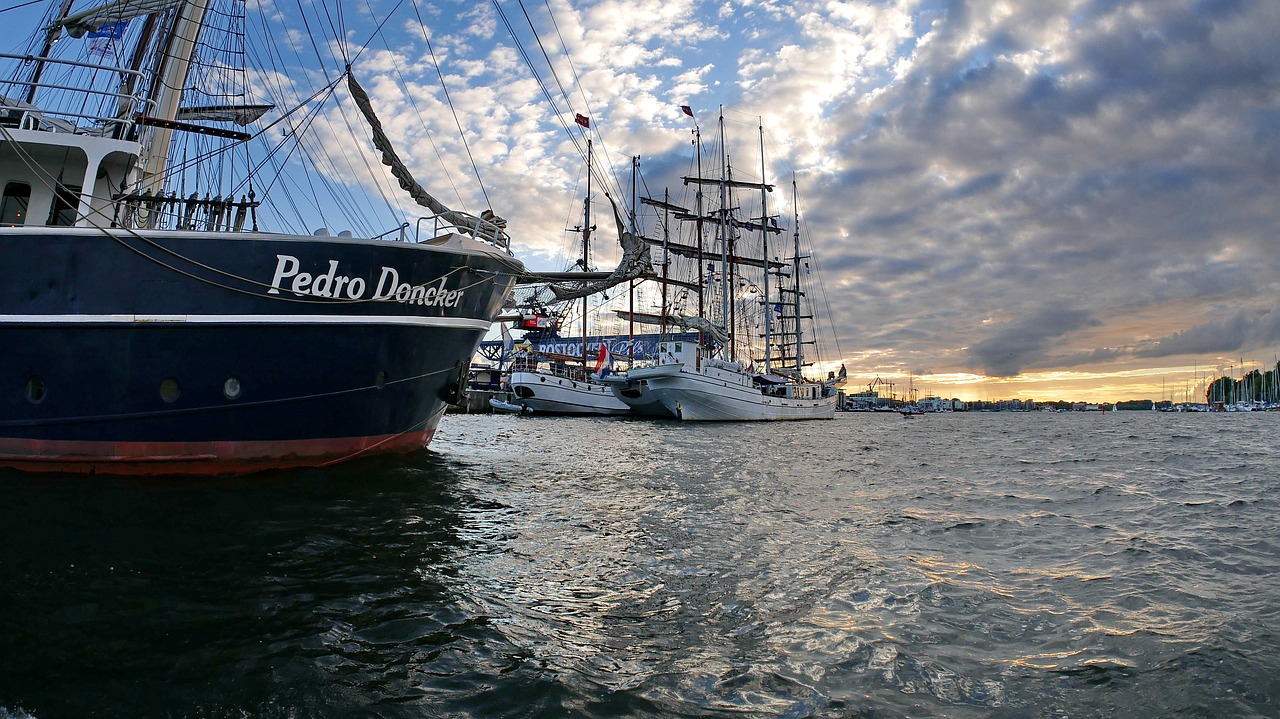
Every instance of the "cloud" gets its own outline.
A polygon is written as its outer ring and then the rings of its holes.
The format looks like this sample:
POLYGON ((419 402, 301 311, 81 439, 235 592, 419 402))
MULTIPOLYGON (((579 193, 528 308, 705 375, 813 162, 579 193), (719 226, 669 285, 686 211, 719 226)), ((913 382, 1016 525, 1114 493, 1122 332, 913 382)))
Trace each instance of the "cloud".
POLYGON ((1138 352, 1139 357, 1163 357, 1190 354, 1213 356, 1238 350, 1254 323, 1247 313, 1239 310, 1215 320, 1183 330, 1158 340, 1149 347, 1138 352))
POLYGON ((1149 346, 1135 353, 1141 357, 1162 357, 1182 355, 1219 356, 1231 354, 1245 347, 1252 348, 1270 346, 1280 340, 1280 303, 1266 310, 1237 309, 1233 311, 1222 311, 1209 321, 1156 340, 1149 346))
MULTIPOLYGON (((398 66, 419 109, 410 108, 397 81, 365 83, 391 109, 383 120, 432 189, 454 190, 473 212, 489 202, 510 221, 519 251, 534 265, 554 264, 581 203, 584 159, 559 122, 576 111, 592 115, 599 163, 624 196, 630 156, 641 155, 642 182, 651 196, 671 187, 675 203, 688 201, 679 178, 691 172, 690 121, 674 108, 690 103, 710 142, 717 107, 726 107, 731 143, 765 128, 769 175, 797 178, 803 222, 815 242, 840 345, 873 373, 927 367, 942 376, 976 368, 998 378, 1042 370, 1099 368, 1152 359, 1262 351, 1280 340, 1280 252, 1276 252, 1280 211, 1280 53, 1274 50, 1280 7, 1274 0, 1065 0, 1060 3, 778 0, 709 4, 692 0, 553 2, 508 17, 538 75, 534 78, 494 6, 465 6, 463 19, 445 5, 427 21, 487 197, 472 186, 470 163, 420 37, 406 30, 404 43, 370 51, 361 62, 389 76, 398 66)), ((654 214, 640 215, 647 228, 656 227, 654 214)))
POLYGON ((1011 377, 1020 374, 1024 368, 1042 361, 1052 348, 1052 341, 1084 327, 1096 326, 1100 323, 1086 311, 1064 308, 1045 308, 998 327, 995 334, 972 345, 969 349, 968 354, 979 370, 992 377, 1011 377))

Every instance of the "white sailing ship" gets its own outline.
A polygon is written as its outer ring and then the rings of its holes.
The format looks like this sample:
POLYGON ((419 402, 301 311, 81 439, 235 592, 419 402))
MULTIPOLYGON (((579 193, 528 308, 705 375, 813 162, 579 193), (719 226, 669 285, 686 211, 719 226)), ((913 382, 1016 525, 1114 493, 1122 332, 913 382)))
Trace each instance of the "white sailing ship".
POLYGON ((539 355, 528 360, 516 359, 511 372, 510 385, 517 404, 537 414, 590 415, 620 416, 630 414, 630 408, 615 396, 608 383, 601 380, 599 374, 587 370, 578 358, 555 355, 539 355))
MULTIPOLYGON (((591 357, 588 341, 589 296, 594 289, 585 287, 572 293, 581 295, 581 334, 582 356, 538 352, 532 348, 521 353, 513 362, 510 374, 509 385, 517 403, 538 414, 619 416, 630 414, 630 407, 615 396, 609 385, 600 379, 607 373, 608 349, 603 346, 597 351, 595 368, 591 367, 591 357)), ((589 266, 592 225, 590 209, 591 195, 591 142, 587 143, 587 189, 581 229, 583 254, 580 264, 585 273, 589 266)), ((618 219, 619 236, 625 245, 627 240, 622 225, 618 219)), ((641 263, 647 268, 647 253, 641 263)))
POLYGON ((667 245, 668 251, 694 253, 701 262, 709 261, 719 284, 719 317, 712 317, 715 309, 700 302, 701 316, 675 318, 679 324, 702 333, 703 342, 672 341, 661 343, 657 365, 629 370, 627 378, 643 382, 649 392, 674 415, 685 421, 760 421, 832 419, 845 371, 822 380, 805 379, 805 346, 812 342, 803 329, 812 315, 805 315, 804 294, 800 286, 802 256, 797 211, 792 256, 788 262, 771 258, 769 236, 782 232, 768 213, 768 195, 774 187, 764 182, 763 131, 761 127, 761 183, 731 179, 724 147, 724 119, 720 118, 721 171, 718 178, 685 177, 685 183, 719 188, 719 207, 710 216, 703 211, 703 196, 699 190, 696 213, 688 218, 698 222, 715 221, 718 255, 703 252, 700 231, 693 247, 667 245), (734 217, 731 190, 759 190, 762 210, 758 220, 740 222, 734 217), (757 348, 739 327, 738 308, 759 310, 763 327, 762 342, 757 348), (737 252, 739 234, 759 232, 760 256, 737 252), (739 282, 746 282, 747 271, 758 271, 759 285, 751 283, 757 299, 735 297, 739 282))

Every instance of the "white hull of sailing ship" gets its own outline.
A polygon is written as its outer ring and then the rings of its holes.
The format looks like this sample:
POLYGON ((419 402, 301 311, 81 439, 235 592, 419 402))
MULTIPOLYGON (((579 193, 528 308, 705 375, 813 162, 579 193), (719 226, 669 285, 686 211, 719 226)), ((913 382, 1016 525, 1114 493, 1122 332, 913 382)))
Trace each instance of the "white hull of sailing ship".
MULTIPOLYGON (((791 257, 785 262, 770 250, 769 235, 783 233, 775 218, 769 215, 767 195, 775 189, 772 184, 731 179, 722 117, 720 121, 721 149, 720 177, 709 178, 699 175, 683 178, 686 184, 718 186, 719 206, 709 211, 699 190, 693 213, 665 201, 646 202, 678 213, 678 218, 698 223, 692 244, 661 242, 666 259, 673 254, 697 259, 697 283, 684 285, 698 292, 698 315, 692 316, 673 311, 664 304, 663 314, 670 313, 671 324, 701 333, 698 342, 667 341, 660 344, 658 366, 633 369, 627 373, 631 380, 643 380, 654 397, 683 421, 767 421, 832 419, 838 399, 837 389, 845 380, 845 371, 828 373, 827 382, 805 379, 805 344, 816 344, 802 325, 813 320, 802 305, 807 294, 799 281, 811 255, 801 253, 798 210, 795 215, 791 257), (759 216, 740 219, 737 215, 745 206, 729 192, 749 188, 760 191, 759 216), (708 219, 716 222, 716 243, 710 251, 703 245, 702 226, 708 219), (719 314, 704 295, 718 291, 719 314), (762 327, 764 333, 748 339, 747 326, 762 327), (752 246, 744 233, 758 232, 759 244, 752 246), (757 322, 752 324, 750 315, 757 313, 757 322), (704 279, 704 268, 712 275, 704 279)), ((764 132, 761 126, 761 178, 765 177, 764 132)))
POLYGON ((730 363, 699 356, 692 364, 682 361, 635 370, 632 374, 633 379, 644 379, 653 395, 673 414, 683 421, 769 421, 833 419, 837 397, 836 392, 820 383, 800 383, 776 384, 763 381, 730 363))
MULTIPOLYGON (((587 357, 546 356, 535 354, 516 362, 512 367, 509 384, 519 403, 540 414, 617 416, 631 414, 630 408, 615 396, 609 385, 603 382, 600 374, 589 374, 587 357)), ((577 282, 574 288, 552 288, 555 294, 565 300, 581 298, 582 348, 587 348, 588 297, 618 283, 632 279, 649 270, 648 253, 642 242, 626 231, 616 206, 610 198, 620 243, 625 254, 610 282, 602 283, 577 282)), ((583 253, 580 265, 584 270, 589 267, 590 236, 593 227, 590 214, 592 144, 587 142, 587 196, 581 228, 583 253)), ((597 370, 607 376, 608 359, 607 348, 602 345, 597 370)))
POLYGON ((603 380, 610 388, 617 399, 629 407, 632 413, 639 416, 661 418, 672 418, 676 416, 674 412, 667 408, 648 386, 647 381, 637 379, 631 376, 631 371, 621 374, 608 376, 603 380))
POLYGON ((630 408, 616 397, 607 384, 581 373, 572 376, 568 373, 559 373, 552 371, 518 371, 512 370, 509 383, 517 403, 538 414, 621 416, 630 414, 630 408))

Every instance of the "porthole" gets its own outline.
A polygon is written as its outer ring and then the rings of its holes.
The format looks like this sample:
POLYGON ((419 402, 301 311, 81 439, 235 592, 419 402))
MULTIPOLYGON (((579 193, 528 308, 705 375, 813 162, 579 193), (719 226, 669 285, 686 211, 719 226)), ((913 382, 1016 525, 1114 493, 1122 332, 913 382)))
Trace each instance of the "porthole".
POLYGON ((375 385, 378 389, 382 389, 385 385, 387 381, 387 373, 384 371, 379 371, 375 378, 375 385))
POLYGON ((227 399, 235 400, 242 394, 242 386, 240 380, 233 376, 227 379, 224 383, 223 389, 224 395, 227 399))
POLYGON ((34 404, 40 404, 44 399, 47 392, 47 388, 43 379, 37 376, 33 376, 28 379, 26 385, 25 394, 28 401, 34 404))
POLYGON ((172 403, 177 401, 180 396, 181 392, 179 384, 177 380, 173 378, 166 378, 160 383, 159 392, 161 399, 167 403, 172 403))

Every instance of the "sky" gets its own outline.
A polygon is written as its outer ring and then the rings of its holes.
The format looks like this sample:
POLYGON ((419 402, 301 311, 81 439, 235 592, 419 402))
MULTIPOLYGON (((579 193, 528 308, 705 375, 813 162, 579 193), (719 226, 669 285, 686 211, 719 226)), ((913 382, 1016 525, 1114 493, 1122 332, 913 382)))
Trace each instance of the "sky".
MULTIPOLYGON (((687 103, 706 134, 723 106, 729 133, 748 138, 763 124, 772 173, 797 179, 804 225, 813 243, 830 310, 826 327, 856 389, 876 378, 912 382, 923 393, 970 400, 1009 398, 1097 401, 1194 397, 1207 376, 1274 366, 1280 347, 1280 8, 1276 0, 897 0, 882 2, 641 0, 452 2, 370 1, 344 4, 347 43, 359 49, 353 70, 384 108, 383 122, 422 182, 474 212, 489 206, 509 221, 517 254, 533 269, 563 269, 566 233, 581 205, 581 136, 592 137, 600 160, 615 169, 620 193, 630 193, 630 157, 638 156, 649 195, 677 185, 689 168, 691 120, 677 109, 687 103), (576 112, 592 118, 586 134, 571 121, 576 112), (391 18, 375 40, 370 17, 391 18)), ((250 5, 271 11, 269 0, 250 0, 250 5)))

